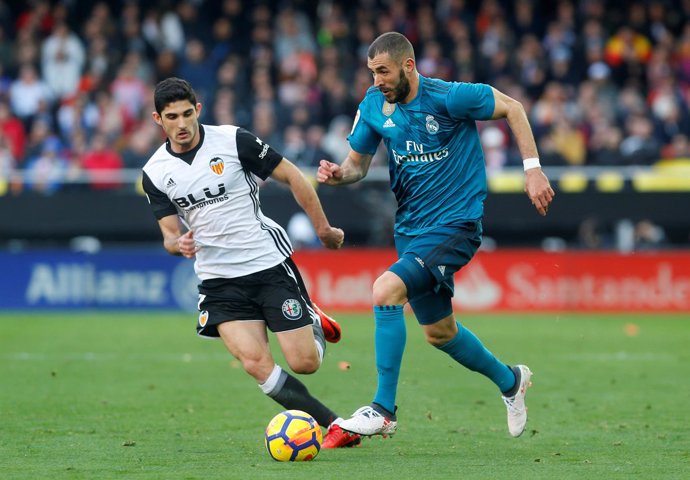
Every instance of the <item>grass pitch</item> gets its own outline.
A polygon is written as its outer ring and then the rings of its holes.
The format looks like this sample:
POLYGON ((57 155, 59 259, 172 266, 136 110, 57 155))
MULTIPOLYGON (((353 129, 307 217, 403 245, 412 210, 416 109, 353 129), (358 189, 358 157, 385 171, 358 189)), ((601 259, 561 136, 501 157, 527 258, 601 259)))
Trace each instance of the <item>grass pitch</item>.
MULTIPOLYGON (((507 435, 505 410, 495 387, 485 378, 455 365, 448 357, 425 344, 414 319, 408 319, 408 339, 399 392, 399 431, 393 439, 367 438, 359 449, 323 450, 313 462, 285 464, 271 460, 263 447, 263 428, 281 408, 264 395, 218 342, 195 338, 193 314, 75 312, 68 314, 40 313, 0 314, 0 479, 14 479, 332 479, 565 478, 687 478, 690 474, 690 424, 687 405, 690 398, 690 316, 592 315, 467 315, 460 318, 499 358, 509 363, 527 363, 535 373, 528 397, 530 419, 526 433, 517 440, 507 435)), ((375 383, 372 317, 340 314, 345 338, 328 349, 324 366, 314 375, 300 377, 312 392, 344 417, 372 399, 375 383), (339 362, 349 362, 350 369, 339 369, 339 362)))

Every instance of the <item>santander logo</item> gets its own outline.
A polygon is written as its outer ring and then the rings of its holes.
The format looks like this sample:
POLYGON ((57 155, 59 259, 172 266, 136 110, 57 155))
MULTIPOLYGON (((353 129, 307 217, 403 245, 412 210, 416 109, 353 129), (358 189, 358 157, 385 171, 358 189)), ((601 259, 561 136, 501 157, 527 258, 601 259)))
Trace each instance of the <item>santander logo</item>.
MULTIPOLYGON (((686 311, 690 311, 690 252, 659 252, 652 254, 621 255, 597 252, 571 252, 553 253, 506 250, 480 253, 455 275, 455 294, 452 302, 457 311, 552 311, 557 310, 580 311, 686 311)), ((298 263, 310 293, 322 308, 354 309, 371 312, 371 292, 374 281, 395 260, 394 251, 353 251, 336 254, 332 252, 300 252, 298 263)))
POLYGON ((502 294, 502 289, 500 285, 491 278, 480 262, 475 259, 471 263, 464 267, 456 277, 455 288, 455 294, 453 298, 454 305, 461 308, 471 310, 476 310, 487 309, 495 306, 500 302, 502 294))

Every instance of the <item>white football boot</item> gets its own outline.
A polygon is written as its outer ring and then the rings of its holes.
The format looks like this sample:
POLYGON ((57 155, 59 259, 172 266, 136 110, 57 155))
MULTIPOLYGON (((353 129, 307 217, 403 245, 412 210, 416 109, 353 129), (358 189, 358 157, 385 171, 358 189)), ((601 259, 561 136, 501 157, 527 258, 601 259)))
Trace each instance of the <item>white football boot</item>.
POLYGON ((342 421, 339 425, 343 430, 365 436, 381 435, 386 436, 391 436, 397 431, 397 421, 383 415, 370 406, 364 406, 355 411, 350 418, 342 421))
POLYGON ((526 389, 532 385, 530 380, 532 375, 531 369, 524 365, 516 365, 515 367, 519 372, 519 379, 518 377, 519 387, 517 393, 511 397, 501 396, 507 408, 507 416, 508 430, 513 437, 518 437, 524 432, 527 421, 527 408, 525 404, 526 389))

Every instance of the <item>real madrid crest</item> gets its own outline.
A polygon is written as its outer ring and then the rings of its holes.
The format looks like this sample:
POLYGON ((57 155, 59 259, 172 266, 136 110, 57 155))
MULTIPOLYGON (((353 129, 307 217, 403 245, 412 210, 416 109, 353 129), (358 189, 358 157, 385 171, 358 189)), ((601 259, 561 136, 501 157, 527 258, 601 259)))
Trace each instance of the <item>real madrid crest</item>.
POLYGON ((217 175, 221 175, 223 173, 224 169, 224 160, 218 157, 214 157, 214 158, 210 160, 209 165, 210 169, 217 175))
POLYGON ((426 120, 426 128, 429 134, 434 135, 438 133, 439 129, 439 125, 432 115, 427 115, 426 120))
POLYGON ((389 116, 393 114, 395 110, 396 106, 395 104, 392 104, 386 101, 384 101, 382 109, 382 113, 387 116, 389 116))

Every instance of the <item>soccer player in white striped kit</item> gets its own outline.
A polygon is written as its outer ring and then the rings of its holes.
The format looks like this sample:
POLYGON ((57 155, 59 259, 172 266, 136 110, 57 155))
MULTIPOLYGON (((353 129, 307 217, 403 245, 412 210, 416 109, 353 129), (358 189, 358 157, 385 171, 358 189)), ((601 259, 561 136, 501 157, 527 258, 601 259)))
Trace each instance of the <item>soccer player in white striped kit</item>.
POLYGON ((340 326, 311 302, 297 267, 291 259, 292 246, 284 229, 260 210, 258 177, 263 180, 270 177, 289 186, 294 198, 310 219, 321 242, 326 248, 337 249, 343 245, 344 231, 330 225, 314 189, 297 167, 247 130, 231 125, 202 125, 199 121, 201 107, 191 85, 185 80, 173 77, 160 82, 155 88, 153 120, 166 132, 167 140, 151 157, 143 168, 143 187, 161 229, 165 249, 171 254, 195 259, 195 272, 200 279, 197 333, 205 337, 220 337, 231 354, 239 360, 246 372, 254 378, 263 392, 285 408, 306 411, 328 430, 322 448, 350 447, 360 443, 360 436, 343 431, 339 426, 341 418, 312 395, 300 381, 275 363, 269 348, 267 329, 275 334, 286 361, 294 373, 309 374, 315 372, 322 362, 326 341, 337 342, 340 338, 340 326))

